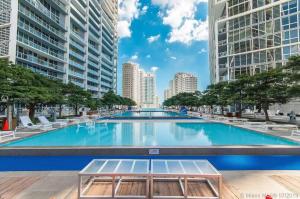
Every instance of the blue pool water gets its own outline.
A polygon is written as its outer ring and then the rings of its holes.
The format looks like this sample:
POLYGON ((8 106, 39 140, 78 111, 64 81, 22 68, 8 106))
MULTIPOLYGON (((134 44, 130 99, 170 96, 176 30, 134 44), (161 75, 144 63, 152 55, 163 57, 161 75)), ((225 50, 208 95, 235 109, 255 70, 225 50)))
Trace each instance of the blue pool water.
POLYGON ((94 129, 85 127, 79 128, 76 126, 70 126, 66 128, 57 130, 12 142, 4 145, 5 146, 13 147, 30 146, 175 146, 204 146, 227 145, 300 145, 297 143, 281 138, 262 134, 257 132, 223 124, 213 123, 186 123, 164 122, 139 122, 129 123, 98 123, 94 129))
POLYGON ((113 158, 118 159, 122 159, 126 158, 131 159, 154 159, 158 158, 163 159, 205 159, 209 161, 219 170, 300 170, 300 156, 291 156, 287 155, 275 156, 270 155, 268 156, 239 155, 218 155, 214 156, 171 156, 173 157, 165 156, 158 156, 160 157, 152 156, 4 156, 0 157, 0 167, 0 171, 56 171, 71 170, 69 171, 79 170, 83 169, 91 160, 96 159, 108 159, 113 158))
POLYGON ((180 117, 185 116, 184 114, 176 113, 177 112, 163 111, 146 111, 142 110, 144 111, 129 111, 117 114, 116 114, 113 116, 120 117, 180 117))

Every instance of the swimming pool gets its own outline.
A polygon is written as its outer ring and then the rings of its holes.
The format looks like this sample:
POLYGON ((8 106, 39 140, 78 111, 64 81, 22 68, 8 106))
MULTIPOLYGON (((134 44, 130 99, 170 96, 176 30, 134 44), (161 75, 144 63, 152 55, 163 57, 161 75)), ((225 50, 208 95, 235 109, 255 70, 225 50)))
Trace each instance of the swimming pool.
POLYGON ((3 147, 31 147, 72 146, 89 147, 91 146, 106 147, 116 146, 121 147, 160 147, 190 147, 234 145, 253 145, 257 146, 262 145, 274 145, 299 146, 300 144, 283 138, 262 134, 257 132, 219 123, 191 123, 161 122, 137 122, 115 123, 98 123, 95 128, 90 128, 84 127, 80 128, 75 125, 65 128, 56 130, 4 144, 3 147))
POLYGON ((186 116, 186 115, 175 112, 167 111, 127 111, 122 113, 116 114, 113 116, 120 117, 174 117, 181 116, 179 117, 186 116))

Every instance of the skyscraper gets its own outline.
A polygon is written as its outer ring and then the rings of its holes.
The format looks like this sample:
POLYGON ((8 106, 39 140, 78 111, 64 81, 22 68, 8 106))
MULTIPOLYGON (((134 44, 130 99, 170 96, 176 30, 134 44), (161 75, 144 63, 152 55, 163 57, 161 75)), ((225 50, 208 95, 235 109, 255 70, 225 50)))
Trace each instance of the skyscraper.
POLYGON ((0 3, 0 58, 7 58, 11 61, 51 78, 58 79, 66 83, 71 82, 91 92, 94 97, 99 97, 110 90, 116 91, 117 53, 117 42, 118 40, 117 33, 118 4, 117 0, 81 0, 77 1, 65 0, 20 0, 16 1, 10 0, 2 0, 0 3))
POLYGON ((156 77, 154 73, 147 73, 143 70, 137 64, 133 63, 124 63, 123 66, 123 72, 122 96, 125 97, 129 98, 135 101, 139 107, 148 108, 155 108, 159 106, 159 99, 156 92, 156 77))
POLYGON ((122 77, 122 96, 133 100, 138 104, 136 105, 140 105, 140 97, 141 99, 140 92, 140 85, 141 87, 140 81, 141 83, 140 76, 141 70, 140 70, 138 65, 133 63, 125 63, 123 64, 122 77))
POLYGON ((285 64, 287 60, 290 56, 300 54, 300 34, 299 30, 300 24, 300 0, 245 0, 241 1, 231 0, 213 0, 209 2, 209 9, 210 39, 209 43, 210 47, 210 66, 212 83, 216 83, 220 81, 228 81, 238 79, 240 75, 251 75, 277 67, 285 64))
POLYGON ((196 91, 197 91, 198 82, 197 77, 194 76, 194 75, 187 73, 181 73, 183 72, 175 74, 174 79, 169 82, 169 86, 168 89, 165 90, 165 100, 180 93, 193 93, 196 91))

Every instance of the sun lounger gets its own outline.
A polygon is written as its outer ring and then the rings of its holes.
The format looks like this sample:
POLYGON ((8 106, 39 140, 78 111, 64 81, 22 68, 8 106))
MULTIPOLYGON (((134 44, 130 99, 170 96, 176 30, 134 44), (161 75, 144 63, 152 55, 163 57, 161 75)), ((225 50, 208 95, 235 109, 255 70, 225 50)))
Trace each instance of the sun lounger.
POLYGON ((3 138, 10 137, 15 138, 15 131, 0 131, 0 142, 3 138))
POLYGON ((35 129, 33 130, 40 129, 44 130, 51 129, 52 127, 51 123, 50 125, 46 125, 40 124, 39 125, 33 124, 33 123, 28 116, 20 116, 20 120, 22 125, 22 127, 30 129, 35 129))
POLYGON ((63 126, 67 126, 67 122, 59 122, 61 121, 57 122, 51 122, 44 116, 39 116, 38 119, 42 125, 49 125, 63 127, 63 126))
POLYGON ((298 129, 296 130, 292 130, 291 136, 300 136, 300 130, 298 129))
POLYGON ((297 125, 281 124, 266 124, 265 126, 264 124, 265 130, 271 130, 276 128, 285 129, 298 129, 297 125))

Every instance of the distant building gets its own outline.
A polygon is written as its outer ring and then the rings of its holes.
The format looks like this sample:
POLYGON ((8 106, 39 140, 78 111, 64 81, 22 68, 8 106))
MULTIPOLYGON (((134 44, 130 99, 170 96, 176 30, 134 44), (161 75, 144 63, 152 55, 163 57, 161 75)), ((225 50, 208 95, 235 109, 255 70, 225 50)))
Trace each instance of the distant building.
POLYGON ((194 75, 187 73, 177 73, 176 75, 175 73, 174 79, 169 82, 169 87, 164 92, 164 96, 165 100, 170 98, 180 93, 195 93, 193 92, 197 91, 198 83, 197 84, 198 80, 194 75))
POLYGON ((148 108, 155 108, 159 107, 159 99, 157 95, 156 88, 156 77, 154 73, 146 73, 144 70, 140 69, 138 65, 134 63, 124 63, 123 66, 123 80, 122 89, 123 89, 122 93, 123 97, 126 97, 131 99, 135 101, 139 107, 148 108))
POLYGON ((140 104, 140 70, 138 65, 133 63, 124 63, 123 66, 122 76, 123 80, 122 87, 122 96, 134 100, 139 106, 140 104))
POLYGON ((94 97, 100 97, 105 93, 110 90, 116 91, 118 46, 117 26, 118 16, 118 0, 112 0, 91 1, 83 0, 77 1, 55 0, 0 0, 0 58, 7 58, 11 61, 48 77, 59 80, 65 83, 71 82, 91 92, 94 97))

